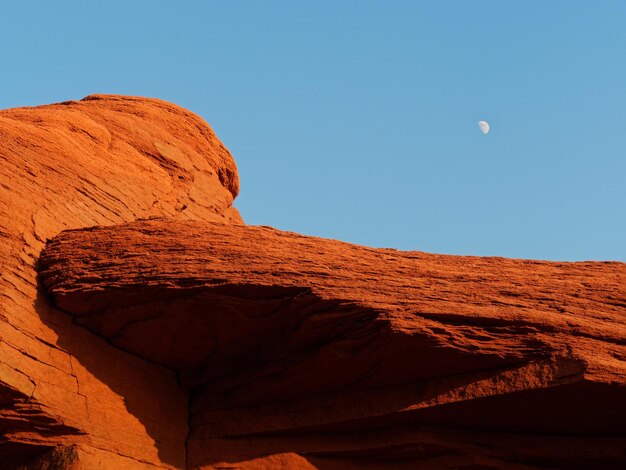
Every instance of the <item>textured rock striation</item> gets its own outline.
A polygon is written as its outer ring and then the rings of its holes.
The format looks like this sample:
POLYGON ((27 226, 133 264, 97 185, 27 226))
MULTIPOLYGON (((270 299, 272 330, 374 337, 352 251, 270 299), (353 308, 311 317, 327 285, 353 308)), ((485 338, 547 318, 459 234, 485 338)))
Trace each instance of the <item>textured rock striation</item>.
POLYGON ((0 111, 0 223, 2 276, 0 284, 0 468, 217 468, 315 469, 408 468, 441 469, 624 468, 626 456, 626 264, 614 262, 559 263, 497 258, 462 257, 370 248, 244 224, 231 203, 238 192, 237 170, 229 153, 200 118, 170 103, 142 98, 95 95, 84 100, 34 108, 0 111))
POLYGON ((626 266, 621 263, 557 263, 491 258, 445 256, 369 248, 257 227, 236 226, 194 221, 150 220, 115 226, 63 232, 49 243, 40 260, 42 282, 59 307, 73 315, 78 323, 132 354, 180 371, 181 384, 192 391, 189 464, 198 467, 291 452, 319 461, 381 461, 385 467, 392 461, 449 465, 472 461, 497 468, 517 464, 560 467, 598 464, 618 466, 625 458, 626 374, 626 266))
MULTIPOLYGON (((238 176, 233 158, 201 118, 179 107, 159 100, 116 96, 93 95, 82 100, 31 108, 0 110, 0 465, 15 466, 50 450, 49 461, 81 461, 85 468, 128 468, 179 467, 184 466, 188 400, 187 392, 178 385, 174 371, 138 358, 108 344, 104 339, 74 325, 70 318, 55 309, 37 287, 36 261, 47 240, 65 229, 97 225, 104 226, 155 216, 242 223, 232 202, 238 191, 238 176), (73 445, 71 451, 57 452, 56 447, 73 445)), ((44 466, 41 460, 33 468, 44 466)))

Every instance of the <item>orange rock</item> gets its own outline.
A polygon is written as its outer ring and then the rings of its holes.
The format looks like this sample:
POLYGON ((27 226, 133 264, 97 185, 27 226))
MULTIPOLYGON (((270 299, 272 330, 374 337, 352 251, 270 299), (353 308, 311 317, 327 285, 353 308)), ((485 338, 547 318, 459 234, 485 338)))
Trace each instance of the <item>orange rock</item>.
MULTIPOLYGON (((232 202, 238 191, 237 169, 230 154, 200 117, 174 105, 155 99, 94 95, 82 100, 32 108, 22 108, 0 111, 0 273, 0 462, 21 458, 27 459, 56 446, 73 446, 71 455, 80 455, 84 468, 184 467, 187 425, 188 393, 178 385, 174 371, 131 356, 73 323, 69 317, 55 310, 37 288, 35 264, 45 241, 65 229, 98 225, 109 225, 147 217, 160 216, 242 223, 232 202)), ((50 459, 67 454, 53 450, 50 459)))
POLYGON ((555 263, 497 258, 458 257, 374 249, 243 224, 232 203, 238 192, 237 169, 229 153, 200 118, 174 105, 153 99, 96 95, 77 102, 0 111, 0 346, 0 468, 134 469, 177 468, 216 469, 433 469, 624 468, 626 461, 626 267, 623 263, 555 263))
POLYGON ((60 308, 75 316, 77 321, 117 346, 147 360, 178 370, 183 384, 192 391, 188 464, 199 468, 244 461, 261 468, 264 455, 300 454, 326 468, 330 461, 354 462, 355 467, 379 461, 384 468, 399 460, 443 468, 481 463, 486 468, 516 464, 570 467, 582 462, 587 466, 618 466, 624 463, 626 408, 626 264, 614 262, 563 263, 440 255, 369 248, 257 227, 164 219, 64 232, 50 242, 41 257, 41 280, 60 308))

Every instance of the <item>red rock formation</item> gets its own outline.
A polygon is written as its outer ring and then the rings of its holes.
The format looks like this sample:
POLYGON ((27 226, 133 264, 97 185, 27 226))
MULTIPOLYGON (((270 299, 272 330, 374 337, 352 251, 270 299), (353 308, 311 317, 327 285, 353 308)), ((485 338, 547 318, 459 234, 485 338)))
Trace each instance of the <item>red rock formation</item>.
POLYGON ((97 96, 80 102, 0 112, 0 155, 5 160, 0 181, 2 289, 0 299, 0 460, 37 468, 53 464, 60 468, 293 468, 298 469, 425 468, 493 469, 498 468, 623 468, 626 464, 626 267, 623 263, 556 263, 495 258, 458 257, 373 249, 242 224, 231 204, 238 191, 236 169, 227 151, 198 117, 159 100, 97 96), (42 287, 37 291, 36 259, 42 287))
POLYGON ((557 263, 491 258, 459 257, 374 249, 261 228, 190 221, 153 220, 102 228, 67 231, 51 241, 41 258, 42 281, 60 308, 76 316, 77 322, 133 354, 180 371, 182 384, 193 391, 191 413, 192 432, 188 449, 190 466, 198 467, 293 452, 319 462, 368 461, 393 461, 480 462, 501 467, 519 464, 567 467, 577 463, 615 465, 624 462, 626 409, 626 265, 619 263, 557 263))

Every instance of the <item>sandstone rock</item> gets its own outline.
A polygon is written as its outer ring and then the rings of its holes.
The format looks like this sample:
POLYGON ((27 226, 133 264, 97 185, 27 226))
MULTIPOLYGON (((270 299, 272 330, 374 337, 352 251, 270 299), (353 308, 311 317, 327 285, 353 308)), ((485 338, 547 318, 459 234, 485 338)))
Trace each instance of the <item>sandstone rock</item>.
POLYGON ((85 468, 182 467, 185 461, 188 395, 178 384, 174 372, 121 351, 87 330, 74 326, 70 318, 54 309, 37 288, 35 264, 45 241, 65 229, 98 225, 108 225, 154 216, 166 216, 240 223, 241 219, 231 204, 238 191, 237 171, 232 157, 201 118, 179 107, 156 99, 95 95, 82 100, 32 108, 21 108, 0 111, 0 369, 0 461, 11 467, 41 453, 60 455, 54 448, 68 445, 85 468))
POLYGON ((557 263, 496 258, 459 257, 369 248, 263 228, 192 221, 150 220, 115 226, 66 231, 51 241, 41 257, 41 280, 59 307, 111 343, 138 356, 180 371, 182 384, 192 391, 188 461, 193 468, 260 458, 264 456, 298 454, 320 468, 353 464, 355 468, 378 462, 458 468, 472 464, 490 468, 510 468, 514 465, 570 467, 602 465, 620 467, 625 461, 626 383, 626 264, 609 262, 557 263))
POLYGON ((201 118, 172 104, 153 99, 97 95, 78 101, 0 112, 0 468, 145 469, 166 468, 315 469, 409 468, 434 469, 623 468, 626 464, 626 267, 623 263, 555 263, 497 258, 458 257, 370 248, 245 225, 231 204, 239 191, 236 165, 228 152, 201 118))

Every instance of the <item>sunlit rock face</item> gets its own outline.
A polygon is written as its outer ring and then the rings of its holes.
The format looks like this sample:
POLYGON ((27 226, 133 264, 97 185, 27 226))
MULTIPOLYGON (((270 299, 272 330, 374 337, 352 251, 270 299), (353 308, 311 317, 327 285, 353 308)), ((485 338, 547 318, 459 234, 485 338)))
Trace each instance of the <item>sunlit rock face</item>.
POLYGON ((238 191, 237 169, 231 156, 201 117, 174 105, 158 100, 130 97, 94 95, 81 100, 32 108, 0 110, 0 275, 0 462, 25 460, 43 453, 50 458, 83 462, 84 468, 128 468, 135 465, 179 468, 185 466, 185 441, 188 431, 188 392, 177 384, 176 372, 123 351, 101 337, 73 324, 72 318, 56 309, 46 294, 38 288, 36 263, 47 240, 67 229, 94 226, 106 226, 151 217, 208 220, 224 223, 242 222, 232 202, 238 191), (72 452, 49 452, 57 446, 76 446, 72 452))
POLYGON ((626 457, 626 264, 606 262, 564 263, 440 255, 371 248, 243 224, 232 204, 239 190, 236 165, 228 152, 201 118, 170 103, 142 98, 96 95, 77 102, 0 111, 1 200, 0 393, 0 460, 11 468, 96 468, 433 469, 624 468, 626 457))

